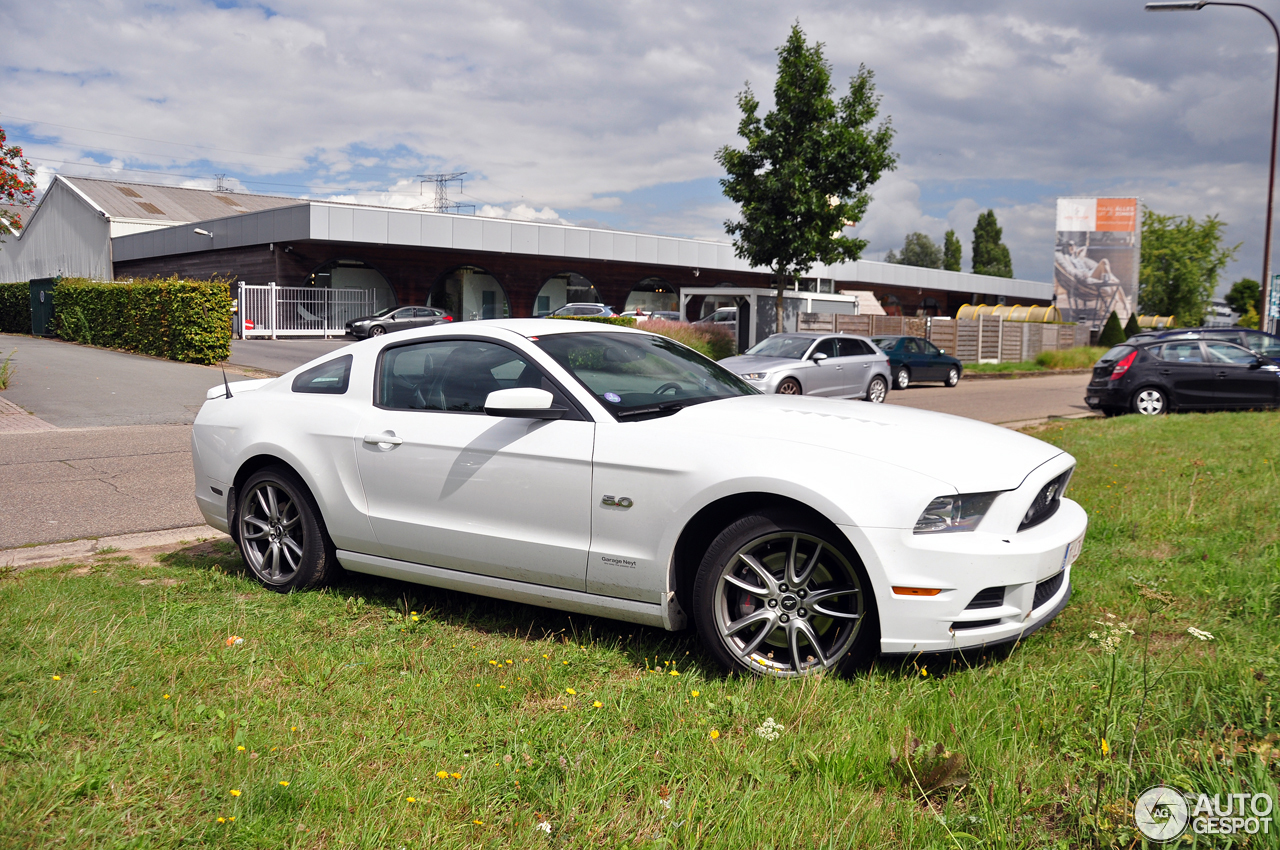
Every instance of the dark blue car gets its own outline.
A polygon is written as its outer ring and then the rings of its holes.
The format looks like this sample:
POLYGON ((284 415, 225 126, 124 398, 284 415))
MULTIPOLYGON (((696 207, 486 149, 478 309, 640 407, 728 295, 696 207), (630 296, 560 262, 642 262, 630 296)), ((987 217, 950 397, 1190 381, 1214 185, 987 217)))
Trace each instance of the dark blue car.
POLYGON ((939 381, 950 387, 957 385, 964 370, 961 361, 938 348, 928 340, 912 336, 878 336, 871 339, 889 358, 891 375, 896 389, 905 390, 912 382, 939 381))

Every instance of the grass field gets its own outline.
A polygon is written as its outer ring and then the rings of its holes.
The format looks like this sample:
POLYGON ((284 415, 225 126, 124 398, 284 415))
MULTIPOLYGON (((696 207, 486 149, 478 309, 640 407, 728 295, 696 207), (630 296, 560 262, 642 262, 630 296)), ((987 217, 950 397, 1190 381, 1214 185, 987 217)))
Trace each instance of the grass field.
MULTIPOLYGON (((202 544, 146 566, 111 552, 82 565, 8 573, 0 583, 5 623, 0 639, 0 845, 7 847, 619 847, 1139 847, 1130 816, 1133 796, 1158 781, 1214 795, 1276 789, 1280 664, 1279 415, 1244 413, 1074 421, 1038 433, 1080 459, 1070 495, 1087 508, 1092 524, 1074 574, 1074 599, 1054 624, 998 657, 932 657, 884 662, 860 677, 784 683, 720 676, 690 637, 352 575, 327 592, 276 596, 247 579, 229 547, 202 544)), ((1277 846, 1273 832, 1231 846, 1277 846)))
POLYGON ((1090 368, 1108 349, 1104 347, 1083 347, 1056 351, 1043 351, 1032 361, 969 364, 964 367, 966 373, 990 373, 1055 371, 1067 369, 1081 369, 1090 368))

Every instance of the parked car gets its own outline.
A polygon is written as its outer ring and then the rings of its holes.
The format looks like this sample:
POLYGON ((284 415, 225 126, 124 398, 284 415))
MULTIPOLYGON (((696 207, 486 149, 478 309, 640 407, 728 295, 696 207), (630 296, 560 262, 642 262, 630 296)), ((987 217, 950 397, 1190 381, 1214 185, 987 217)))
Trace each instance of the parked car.
POLYGON ((1275 407, 1280 400, 1280 368, 1269 358, 1261 357, 1239 345, 1219 339, 1128 340, 1108 350, 1094 366, 1084 401, 1091 408, 1112 415, 1129 411, 1149 415, 1192 409, 1246 409, 1275 407))
POLYGON ((1063 610, 1088 518, 1063 494, 1076 461, 1057 447, 998 426, 900 406, 851 407, 835 400, 763 394, 723 367, 670 339, 631 328, 559 320, 506 319, 421 329, 359 342, 275 378, 212 388, 193 426, 196 501, 209 524, 232 534, 254 576, 272 591, 287 592, 322 586, 343 569, 674 630, 692 622, 712 657, 727 669, 783 677, 844 668, 881 652, 899 654, 954 650, 1023 640, 1063 610), (965 451, 919 453, 942 434, 965 451))
POLYGON ((422 306, 388 307, 373 316, 360 317, 347 322, 345 326, 346 333, 358 339, 370 337, 412 328, 424 327, 452 321, 452 317, 440 309, 422 306))
POLYGON ((667 321, 681 321, 680 314, 675 311, 648 311, 638 309, 622 312, 619 316, 634 318, 639 323, 655 318, 667 321))
POLYGON ((685 321, 678 311, 651 311, 648 315, 649 318, 660 319, 666 321, 680 322, 685 321))
POLYGON ((596 303, 569 303, 554 311, 550 315, 556 317, 570 316, 577 317, 616 317, 617 315, 611 307, 596 303))
POLYGON ((695 324, 715 324, 726 328, 731 331, 736 333, 738 317, 736 307, 728 307, 726 308, 719 308, 692 323, 695 324))
POLYGON ((927 339, 911 336, 878 336, 871 339, 888 356, 895 389, 904 390, 913 382, 940 381, 950 388, 957 385, 963 373, 963 366, 960 360, 940 349, 927 339))
POLYGON ((875 403, 882 403, 888 394, 890 375, 888 357, 877 349, 868 339, 848 334, 784 333, 772 335, 743 354, 721 360, 721 365, 739 375, 762 392, 789 395, 810 395, 865 399, 875 403))
POLYGON ((1187 339, 1215 339, 1242 345, 1260 356, 1271 358, 1280 358, 1280 336, 1263 331, 1238 327, 1219 328, 1215 327, 1200 327, 1147 331, 1130 337, 1128 341, 1141 341, 1187 339))

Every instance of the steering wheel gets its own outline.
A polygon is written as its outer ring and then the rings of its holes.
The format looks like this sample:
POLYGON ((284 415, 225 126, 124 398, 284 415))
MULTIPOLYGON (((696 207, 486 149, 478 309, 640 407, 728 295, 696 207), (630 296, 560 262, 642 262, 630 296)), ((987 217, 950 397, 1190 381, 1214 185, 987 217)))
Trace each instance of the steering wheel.
POLYGON ((667 382, 656 389, 653 393, 654 395, 658 395, 666 393, 670 391, 679 392, 683 390, 683 388, 678 382, 667 382))

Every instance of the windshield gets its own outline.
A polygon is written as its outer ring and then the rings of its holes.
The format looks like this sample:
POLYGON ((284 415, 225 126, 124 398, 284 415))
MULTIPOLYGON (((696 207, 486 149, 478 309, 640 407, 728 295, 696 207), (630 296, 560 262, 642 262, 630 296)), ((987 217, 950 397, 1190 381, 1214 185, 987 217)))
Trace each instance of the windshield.
POLYGON ((384 309, 373 314, 372 318, 379 318, 384 317, 394 312, 399 308, 395 306, 384 308, 384 309))
POLYGON ((1130 352, 1134 350, 1134 346, 1127 344, 1120 344, 1110 349, 1099 359, 1095 365, 1103 365, 1113 363, 1125 356, 1130 352))
POLYGON ((654 334, 606 333, 566 333, 532 339, 538 346, 571 374, 619 419, 673 413, 691 404, 759 393, 740 378, 712 361, 668 338, 654 334))
POLYGON ((749 349, 745 354, 750 355, 791 359, 800 359, 813 343, 813 338, 782 334, 776 334, 761 342, 749 349))

